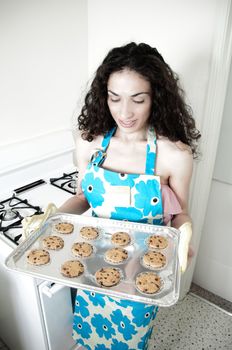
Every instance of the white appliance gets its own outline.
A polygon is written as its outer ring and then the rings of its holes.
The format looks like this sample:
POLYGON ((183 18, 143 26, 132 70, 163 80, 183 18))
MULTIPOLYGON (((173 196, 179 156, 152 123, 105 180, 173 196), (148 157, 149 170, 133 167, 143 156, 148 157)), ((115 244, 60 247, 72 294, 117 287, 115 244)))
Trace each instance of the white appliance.
MULTIPOLYGON (((71 292, 71 288, 47 281, 45 282, 16 272, 8 271, 4 265, 5 258, 16 248, 16 244, 11 239, 18 238, 23 229, 11 227, 8 231, 4 231, 7 222, 0 221, 0 326, 0 336, 11 350, 68 350, 75 349, 76 345, 72 339, 72 324, 73 314, 71 292), (9 237, 5 237, 7 232, 9 237)), ((13 195, 14 189, 42 179, 46 182, 34 187, 27 186, 16 194, 17 198, 26 200, 34 206, 39 206, 44 210, 49 202, 54 202, 58 207, 68 198, 73 195, 55 186, 50 183, 50 178, 58 178, 64 174, 76 171, 72 162, 72 152, 71 152, 49 159, 14 169, 9 172, 0 174, 0 202, 1 202, 13 195)), ((0 215, 3 215, 4 210, 2 204, 0 204, 0 215)), ((29 215, 33 214, 29 211, 29 215)), ((26 214, 27 209, 24 209, 26 214)))

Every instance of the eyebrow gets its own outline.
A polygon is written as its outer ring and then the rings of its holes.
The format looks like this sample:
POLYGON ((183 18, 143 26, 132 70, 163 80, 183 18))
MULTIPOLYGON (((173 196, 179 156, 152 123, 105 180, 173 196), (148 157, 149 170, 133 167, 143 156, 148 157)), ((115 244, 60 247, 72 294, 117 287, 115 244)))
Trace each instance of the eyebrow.
MULTIPOLYGON (((148 94, 148 95, 151 93, 147 92, 141 92, 131 95, 131 97, 136 97, 142 94, 148 94)), ((120 96, 116 93, 110 90, 107 91, 109 92, 115 96, 119 97, 117 96, 120 96)))

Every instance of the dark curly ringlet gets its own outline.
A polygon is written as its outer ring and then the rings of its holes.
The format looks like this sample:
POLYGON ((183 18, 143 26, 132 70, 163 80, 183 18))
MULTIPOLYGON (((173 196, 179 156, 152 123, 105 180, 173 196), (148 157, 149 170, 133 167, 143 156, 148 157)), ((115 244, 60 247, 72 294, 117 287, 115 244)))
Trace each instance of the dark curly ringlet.
POLYGON ((82 133, 82 137, 91 142, 95 136, 108 132, 115 124, 108 107, 107 100, 108 95, 107 86, 110 75, 115 72, 125 69, 129 69, 134 71, 150 82, 152 93, 152 103, 151 114, 149 120, 149 125, 154 127, 158 135, 167 137, 170 141, 181 141, 190 146, 194 156, 197 156, 197 141, 201 137, 200 133, 196 128, 195 121, 192 116, 192 109, 184 102, 184 93, 179 84, 179 77, 174 73, 158 51, 147 44, 143 43, 137 44, 132 42, 124 46, 113 48, 107 55, 97 70, 89 90, 85 98, 85 102, 78 119, 78 126, 82 133))

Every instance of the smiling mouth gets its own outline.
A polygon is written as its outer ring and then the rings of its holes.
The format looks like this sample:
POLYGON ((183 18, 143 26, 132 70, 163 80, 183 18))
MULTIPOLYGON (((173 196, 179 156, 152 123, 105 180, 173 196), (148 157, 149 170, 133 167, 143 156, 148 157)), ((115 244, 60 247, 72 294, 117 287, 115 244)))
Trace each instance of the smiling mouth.
POLYGON ((123 126, 127 128, 130 128, 131 127, 135 124, 136 120, 126 122, 119 120, 119 123, 123 126))

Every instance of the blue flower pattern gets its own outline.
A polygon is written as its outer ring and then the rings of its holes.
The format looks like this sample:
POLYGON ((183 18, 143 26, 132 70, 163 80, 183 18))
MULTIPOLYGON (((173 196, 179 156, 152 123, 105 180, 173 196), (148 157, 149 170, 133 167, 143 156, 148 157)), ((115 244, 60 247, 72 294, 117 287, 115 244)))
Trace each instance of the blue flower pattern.
POLYGON ((95 348, 95 350, 108 350, 108 348, 103 344, 98 344, 95 348))
POLYGON ((133 350, 128 348, 130 347, 125 343, 121 342, 120 342, 116 339, 113 339, 113 343, 111 347, 111 350, 133 350))
POLYGON ((105 191, 102 181, 98 177, 94 178, 94 176, 92 172, 86 174, 82 181, 82 189, 86 198, 91 206, 94 208, 100 205, 104 202, 104 199, 102 195, 106 192, 105 191))
POLYGON ((121 307, 127 308, 129 306, 133 307, 134 303, 135 302, 130 300, 124 299, 125 300, 119 299, 114 298, 116 299, 114 299, 108 296, 107 295, 107 299, 111 302, 113 302, 121 307))
POLYGON ((100 314, 95 314, 93 318, 91 320, 92 325, 96 328, 96 331, 100 338, 104 336, 107 340, 108 339, 113 335, 115 335, 115 331, 113 327, 112 328, 112 323, 106 318, 104 317, 100 314))
MULTIPOLYGON (((79 344, 84 345, 87 349, 98 350, 133 350, 146 349, 153 326, 153 319, 155 318, 158 308, 154 306, 147 305, 129 300, 124 300, 102 295, 102 294, 79 290, 77 294, 76 301, 73 330, 74 338, 79 344)), ((82 189, 88 201, 92 208, 104 207, 104 196, 106 189, 109 190, 110 186, 129 186, 133 195, 133 204, 129 207, 122 207, 116 206, 110 213, 110 218, 124 220, 149 223, 162 224, 162 199, 160 185, 158 178, 155 174, 156 148, 156 141, 154 132, 153 139, 148 137, 146 165, 145 169, 146 175, 128 174, 120 174, 110 171, 105 170, 101 166, 104 160, 101 156, 105 153, 115 129, 112 129, 103 139, 102 146, 102 152, 98 152, 93 160, 89 164, 85 175, 82 181, 82 189)))
MULTIPOLYGON (((145 175, 117 173, 100 167, 104 159, 104 155, 108 146, 115 129, 112 129, 103 139, 101 150, 96 153, 96 157, 89 163, 86 173, 82 181, 82 189, 88 201, 92 208, 96 208, 104 205, 105 184, 109 184, 106 186, 129 186, 134 197, 134 205, 129 207, 115 207, 113 211, 111 211, 110 218, 115 219, 133 221, 147 223, 160 224, 164 223, 162 218, 155 218, 157 214, 162 215, 163 210, 162 205, 161 187, 157 176, 154 177, 156 156, 156 140, 154 132, 153 135, 153 139, 150 139, 147 145, 147 153, 145 170, 149 177, 144 178, 145 175)), ((94 217, 98 214, 94 212, 94 217)))
POLYGON ((135 206, 142 209, 145 216, 149 215, 151 213, 153 217, 157 214, 157 210, 159 213, 161 209, 162 211, 162 205, 160 197, 156 194, 160 191, 160 185, 157 181, 153 180, 149 180, 146 182, 142 181, 140 182, 135 186, 138 192, 139 193, 135 195, 135 206))
POLYGON ((92 304, 96 306, 99 305, 102 307, 104 307, 106 303, 104 297, 104 295, 98 293, 86 291, 84 291, 85 294, 89 296, 89 300, 93 303, 92 304))
POLYGON ((123 315, 121 310, 115 310, 117 311, 113 311, 112 314, 111 318, 114 323, 118 326, 118 331, 123 334, 124 339, 127 340, 131 339, 133 335, 137 333, 135 330, 134 324, 133 326, 128 318, 128 317, 123 315))
POLYGON ((104 173, 104 177, 106 181, 115 186, 128 186, 133 187, 134 185, 135 179, 139 178, 139 175, 135 174, 131 174, 117 173, 112 171, 106 170, 104 173))
POLYGON ((143 304, 141 304, 141 308, 139 308, 132 310, 132 315, 134 316, 133 321, 138 327, 141 326, 147 326, 150 322, 152 318, 153 314, 154 307, 143 304))
POLYGON ((77 295, 75 302, 75 304, 77 307, 78 313, 80 313, 82 317, 86 318, 89 314, 88 308, 88 304, 83 297, 77 295))
MULTIPOLYGON (((115 211, 113 212, 111 212, 111 218, 114 219, 118 219, 119 216, 122 219, 120 220, 125 220, 139 222, 143 222, 142 217, 142 212, 139 210, 135 208, 131 208, 115 207, 115 211)), ((144 222, 146 222, 146 219, 144 219, 144 222)))
POLYGON ((77 333, 81 335, 82 338, 90 338, 90 334, 92 333, 92 330, 90 326, 87 322, 83 321, 83 319, 79 316, 75 315, 74 318, 74 323, 73 328, 77 333))

